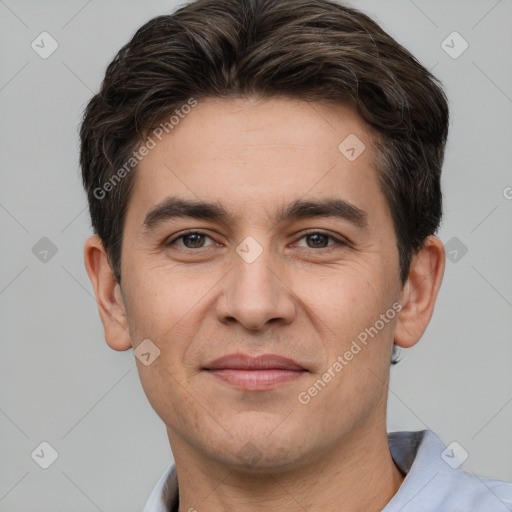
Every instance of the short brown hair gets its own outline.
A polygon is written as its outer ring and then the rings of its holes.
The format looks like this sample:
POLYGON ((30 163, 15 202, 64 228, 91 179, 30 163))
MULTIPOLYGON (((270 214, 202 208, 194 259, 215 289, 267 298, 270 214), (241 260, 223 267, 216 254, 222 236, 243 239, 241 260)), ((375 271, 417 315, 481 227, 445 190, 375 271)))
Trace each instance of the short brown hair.
POLYGON ((396 233, 402 284, 407 279, 412 256, 421 248, 426 238, 437 231, 442 215, 440 178, 448 127, 448 104, 440 82, 408 52, 364 13, 331 0, 197 0, 168 15, 156 17, 142 26, 108 66, 101 88, 87 106, 81 128, 81 166, 94 232, 101 237, 117 281, 121 281, 121 250, 125 214, 136 171, 119 173, 123 165, 146 138, 151 129, 193 98, 275 97, 281 96, 310 101, 333 101, 351 105, 374 130, 381 187, 390 208, 396 233))

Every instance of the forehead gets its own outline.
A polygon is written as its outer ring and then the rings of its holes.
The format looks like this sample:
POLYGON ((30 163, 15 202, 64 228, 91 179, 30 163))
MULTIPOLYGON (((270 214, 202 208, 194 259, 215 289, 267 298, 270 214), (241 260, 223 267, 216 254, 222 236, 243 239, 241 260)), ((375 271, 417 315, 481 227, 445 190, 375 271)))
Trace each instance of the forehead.
POLYGON ((203 201, 213 201, 224 204, 236 217, 253 216, 258 210, 270 217, 275 209, 300 198, 337 196, 363 209, 385 208, 375 167, 374 135, 371 129, 350 106, 301 101, 286 98, 258 100, 240 99, 209 99, 201 101, 159 140, 153 136, 156 144, 142 160, 137 167, 133 192, 128 210, 138 212, 138 220, 152 206, 162 201, 169 195, 203 201))

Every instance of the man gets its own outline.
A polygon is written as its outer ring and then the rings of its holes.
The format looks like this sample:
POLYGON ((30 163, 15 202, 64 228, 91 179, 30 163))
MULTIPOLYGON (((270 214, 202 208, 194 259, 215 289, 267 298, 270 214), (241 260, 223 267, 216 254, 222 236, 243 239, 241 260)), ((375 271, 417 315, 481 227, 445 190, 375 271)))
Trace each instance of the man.
POLYGON ((151 404, 165 424, 176 464, 157 483, 145 511, 311 511, 495 512, 511 510, 512 485, 470 475, 445 463, 442 442, 431 431, 386 434, 387 383, 394 347, 410 347, 419 341, 431 318, 444 270, 444 247, 435 234, 442 216, 440 176, 448 127, 448 109, 445 95, 434 77, 365 14, 328 0, 197 0, 169 16, 156 17, 141 28, 110 64, 100 91, 87 106, 81 131, 81 162, 95 234, 85 242, 85 264, 94 288, 107 342, 114 350, 134 349, 141 382, 151 404))

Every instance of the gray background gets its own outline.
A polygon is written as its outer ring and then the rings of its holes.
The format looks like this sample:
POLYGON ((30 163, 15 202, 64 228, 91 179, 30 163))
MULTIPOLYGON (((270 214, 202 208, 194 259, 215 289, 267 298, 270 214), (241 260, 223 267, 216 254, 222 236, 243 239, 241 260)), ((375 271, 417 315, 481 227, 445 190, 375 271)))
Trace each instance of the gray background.
MULTIPOLYGON (((82 255, 84 241, 91 231, 78 169, 78 125, 84 105, 99 86, 107 64, 141 24, 156 15, 171 12, 178 4, 172 1, 55 1, 0 0, 1 68, 0 72, 1 158, 0 222, 4 233, 0 272, 0 302, 2 327, 0 407, 0 511, 141 511, 150 491, 172 458, 163 425, 147 402, 139 382, 132 351, 116 352, 107 347, 82 255), (48 59, 42 59, 30 46, 42 31, 48 31, 60 46, 48 59), (29 455, 44 440, 58 451, 58 459, 45 471, 29 455), (47 236, 58 249, 43 261, 38 240, 47 236)), ((457 251, 456 261, 447 261, 445 277, 432 321, 422 341, 392 370, 388 430, 434 429, 447 445, 456 440, 470 454, 463 468, 487 477, 512 480, 512 269, 512 199, 511 167, 512 139, 512 1, 357 0, 351 4, 367 12, 444 82, 451 105, 451 128, 444 171, 445 219, 439 236, 446 243, 455 237, 448 249, 457 251), (469 43, 469 48, 455 60, 444 51, 440 43, 455 30, 469 43)))

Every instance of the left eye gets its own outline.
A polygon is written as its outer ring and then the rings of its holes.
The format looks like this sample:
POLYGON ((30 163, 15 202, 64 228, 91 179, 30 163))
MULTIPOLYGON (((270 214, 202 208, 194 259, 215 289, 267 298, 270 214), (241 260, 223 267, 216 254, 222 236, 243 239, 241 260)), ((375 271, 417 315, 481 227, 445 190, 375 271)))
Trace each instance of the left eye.
POLYGON ((306 247, 311 248, 323 248, 328 247, 337 243, 342 243, 342 241, 328 234, 320 232, 315 232, 304 235, 300 240, 306 240, 306 247), (329 240, 334 241, 329 244, 329 240))

